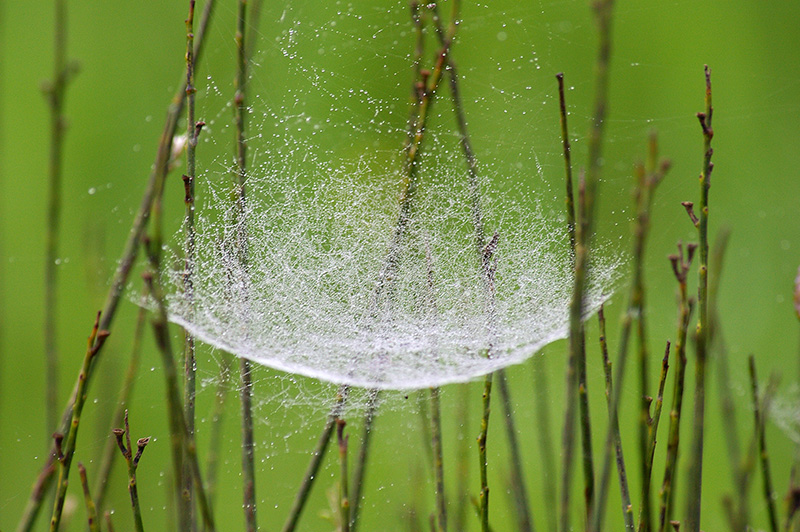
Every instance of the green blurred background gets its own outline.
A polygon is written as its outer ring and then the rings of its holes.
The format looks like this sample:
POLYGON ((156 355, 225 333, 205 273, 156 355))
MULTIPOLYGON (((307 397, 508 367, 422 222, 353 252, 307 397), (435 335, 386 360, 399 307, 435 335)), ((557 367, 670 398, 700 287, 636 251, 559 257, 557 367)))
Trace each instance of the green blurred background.
MULTIPOLYGON (((661 152, 674 162, 656 195, 647 264, 652 363, 676 329, 675 284, 666 259, 678 242, 696 239, 679 202, 697 199, 703 140, 694 114, 703 108, 703 64, 713 68, 715 169, 711 192, 711 234, 728 225, 732 232, 718 304, 731 364, 729 385, 736 400, 738 428, 747 442, 753 432, 745 358, 754 353, 762 380, 772 371, 781 375, 780 396, 790 402, 798 380, 798 320, 792 305, 792 287, 800 260, 800 150, 800 58, 797 34, 800 6, 797 2, 680 1, 618 3, 615 14, 609 114, 598 232, 620 252, 628 253, 633 162, 643 157, 648 131, 659 131, 661 152)), ((65 402, 76 376, 94 313, 100 308, 147 178, 167 105, 183 71, 185 2, 76 3, 69 6, 68 57, 80 62, 80 72, 68 89, 58 296, 59 399, 65 402)), ((251 152, 255 160, 284 158, 288 171, 303 173, 303 160, 362 160, 379 175, 397 163, 408 109, 412 31, 406 3, 368 1, 264 3, 252 68, 251 152), (287 139, 296 139, 298 146, 279 147, 287 139)), ((46 426, 42 329, 49 114, 39 86, 51 76, 53 11, 49 2, 0 2, 0 409, 0 530, 13 529, 46 453, 52 428, 46 426)), ((537 199, 560 218, 562 178, 555 72, 565 72, 576 166, 584 164, 596 36, 588 2, 499 0, 482 4, 465 3, 453 55, 461 70, 465 107, 477 156, 494 186, 537 199)), ((259 523, 267 531, 282 523, 326 413, 332 387, 259 367, 256 376, 259 523)), ((424 524, 433 508, 433 492, 415 394, 390 396, 377 422, 365 493, 363 530, 405 530, 409 512, 418 511, 424 524)), ((233 141, 231 100, 234 63, 235 2, 219 3, 198 74, 198 117, 210 123, 198 151, 198 168, 208 179, 225 179, 233 141)), ((130 410, 133 437, 154 436, 138 472, 146 528, 169 531, 169 454, 160 360, 149 331, 130 410)), ((533 392, 533 372, 546 375, 553 434, 559 435, 563 410, 565 342, 559 342, 509 372, 526 464, 525 475, 539 529, 548 529, 550 508, 546 507, 533 392)), ((133 335, 136 308, 126 298, 119 311, 90 392, 76 456, 91 470, 105 441, 133 335)), ((714 374, 709 391, 703 529, 723 530, 722 496, 732 490, 714 374)), ((226 531, 241 528, 237 399, 229 394, 217 510, 226 531)), ((506 495, 508 463, 499 405, 490 427, 492 521, 495 531, 512 529, 512 507, 506 495)), ((204 453, 218 361, 225 354, 199 349, 198 437, 204 453)), ((767 431, 778 497, 785 494, 796 436, 768 422, 767 431)), ((329 507, 325 494, 336 480, 337 462, 329 457, 303 519, 303 530, 333 530, 319 512, 329 507)), ((454 493, 458 386, 443 389, 447 490, 454 493)), ((590 341, 589 367, 596 450, 600 448, 606 418, 599 354, 590 341)), ((109 500, 118 529, 131 528, 125 479, 119 466, 109 500)), ((182 216, 182 185, 174 172, 167 188, 167 223, 175 230, 182 216)), ((622 410, 635 505, 638 509, 633 411, 622 410)), ((432 132, 453 142, 450 105, 436 104, 432 132)), ((481 386, 472 384, 468 435, 477 434, 481 386)), ((609 306, 609 341, 615 353, 622 294, 609 306)), ((620 529, 616 482, 612 479, 607 530, 620 529)), ((766 529, 766 513, 753 484, 753 525, 766 529)), ((477 452, 470 449, 471 494, 478 495, 477 452)), ((638 393, 631 374, 622 395, 624 403, 635 406, 638 393)), ((78 498, 71 530, 82 528, 83 510, 78 498)), ((354 443, 360 426, 356 411, 349 426, 354 443)), ((799 404, 782 418, 798 425, 799 404)), ((587 334, 596 338, 596 323, 591 320, 587 334)), ((130 290, 139 291, 140 281, 133 275, 130 290)), ((662 459, 656 461, 656 478, 660 480, 662 459)), ((666 440, 666 415, 659 434, 666 440)))

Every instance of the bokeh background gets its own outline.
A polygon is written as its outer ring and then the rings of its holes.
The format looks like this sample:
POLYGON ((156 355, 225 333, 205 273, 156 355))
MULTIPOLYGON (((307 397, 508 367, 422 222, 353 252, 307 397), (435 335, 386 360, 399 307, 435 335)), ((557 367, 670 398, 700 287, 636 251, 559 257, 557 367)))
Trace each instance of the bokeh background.
MULTIPOLYGON (((722 423, 736 423, 746 443, 753 431, 745 359, 754 353, 762 380, 775 371, 781 378, 778 395, 786 408, 766 426, 778 496, 785 494, 797 433, 781 427, 798 423, 798 321, 792 302, 793 283, 800 260, 800 150, 800 54, 796 53, 800 4, 789 1, 674 1, 657 3, 617 2, 606 149, 597 231, 615 253, 628 254, 633 163, 643 158, 648 132, 658 130, 661 151, 674 165, 656 194, 646 268, 653 362, 676 328, 675 285, 666 257, 678 242, 696 239, 679 202, 697 199, 703 140, 694 113, 703 109, 703 64, 713 69, 715 170, 711 190, 711 235, 726 226, 732 231, 718 303, 731 367, 728 385, 736 401, 737 418, 721 419, 714 361, 709 386, 703 529, 724 529, 721 498, 733 490, 722 423)), ((68 90, 57 305, 60 364, 59 400, 63 405, 76 377, 93 316, 101 306, 151 166, 166 107, 183 73, 187 6, 182 1, 70 4, 67 53, 81 68, 68 90)), ((408 110, 413 40, 408 7, 403 1, 264 2, 252 63, 251 163, 284 158, 287 172, 302 173, 304 160, 361 161, 381 177, 397 164, 408 110)), ((39 86, 52 72, 53 10, 48 2, 1 2, 0 7, 0 477, 0 530, 14 528, 50 442, 44 414, 43 293, 49 114, 39 86)), ((555 73, 565 72, 576 167, 584 164, 596 39, 589 3, 581 0, 516 2, 465 3, 452 56, 463 73, 462 88, 474 147, 490 185, 540 202, 561 218, 563 166, 561 158, 555 73)), ((261 528, 274 529, 283 521, 330 403, 331 386, 260 367, 256 371, 257 493, 261 528)), ((363 530, 406 530, 413 511, 425 522, 433 507, 433 491, 416 393, 388 396, 378 419, 365 491, 363 530)), ((198 76, 198 117, 210 123, 198 151, 198 168, 209 179, 225 180, 233 141, 231 101, 234 64, 235 2, 219 2, 198 76)), ((130 410, 133 437, 154 436, 139 469, 140 494, 149 530, 170 530, 169 453, 160 359, 148 330, 130 410)), ((536 525, 546 530, 553 509, 546 507, 538 435, 542 428, 534 406, 534 372, 546 378, 552 432, 558 440, 563 412, 565 341, 509 371, 536 525)), ((132 341, 136 310, 129 297, 122 304, 90 391, 76 457, 91 471, 103 446, 132 341)), ((227 530, 241 524, 238 402, 232 390, 228 402, 217 510, 227 530)), ((470 439, 478 431, 480 386, 472 383, 466 396, 457 385, 443 389, 447 490, 454 493, 459 405, 468 397, 470 439)), ((508 465, 498 403, 490 430, 493 529, 512 530, 512 507, 506 493, 508 465)), ((202 455, 208 434, 220 352, 199 348, 198 436, 202 455)), ((339 468, 331 452, 301 523, 306 530, 332 530, 335 526, 322 516, 339 468)), ((599 350, 590 341, 589 370, 596 449, 600 449, 606 418, 599 350)), ((122 466, 115 471, 109 504, 119 530, 131 524, 122 466)), ((179 169, 169 178, 166 200, 169 231, 177 230, 183 210, 179 169)), ((455 138, 449 102, 436 103, 431 135, 445 146, 455 138)), ((609 340, 614 353, 625 290, 624 282, 608 307, 609 340)), ((634 412, 622 411, 636 495, 634 412)), ((614 480, 607 514, 609 531, 621 526, 614 480)), ((766 512, 753 484, 753 524, 766 529, 766 512)), ((471 494, 478 495, 477 451, 470 447, 471 494)), ((76 479, 73 531, 84 526, 76 479)), ((631 373, 622 400, 635 406, 638 393, 631 373)), ((354 409, 350 429, 354 443, 361 423, 354 409)), ((139 278, 132 276, 131 294, 140 290, 139 278)), ((589 338, 597 338, 594 319, 588 325, 589 338)), ((661 426, 661 442, 666 440, 666 415, 661 426)))

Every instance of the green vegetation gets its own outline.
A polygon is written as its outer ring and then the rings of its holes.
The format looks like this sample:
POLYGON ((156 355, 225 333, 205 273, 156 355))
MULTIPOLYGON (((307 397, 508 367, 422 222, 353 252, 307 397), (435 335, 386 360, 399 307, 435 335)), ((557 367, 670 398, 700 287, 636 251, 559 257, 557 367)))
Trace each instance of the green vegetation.
MULTIPOLYGON (((529 6, 512 0, 476 4, 445 0, 439 6, 414 2, 200 2, 145 2, 91 6, 0 3, 0 530, 112 530, 257 530, 447 530, 684 530, 800 530, 800 413, 798 385, 800 226, 796 220, 800 190, 800 57, 793 48, 800 7, 789 0, 763 7, 739 0, 644 6, 605 0, 529 6), (495 293, 507 241, 502 217, 486 215, 491 189, 540 208, 564 228, 564 247, 574 249, 574 284, 568 340, 555 342, 526 362, 477 381, 409 392, 362 390, 291 375, 239 359, 212 349, 168 321, 163 272, 181 269, 184 293, 193 294, 196 235, 216 215, 202 210, 221 181, 235 212, 236 256, 239 265, 253 260, 246 230, 248 202, 264 172, 303 173, 321 161, 356 161, 362 186, 397 186, 399 215, 374 297, 391 301, 406 233, 438 160, 464 174, 465 259, 481 279, 488 339, 499 330, 495 293), (626 256, 622 280, 598 316, 586 317, 585 295, 594 257, 626 256), (151 298, 146 312, 133 303, 139 293, 151 298), (133 450, 127 413, 140 439, 133 450)), ((422 312, 437 315, 438 263, 425 249, 419 251, 430 290, 422 312)), ((239 279, 240 297, 246 299, 250 279, 239 279)), ((496 357, 490 339, 480 356, 496 357)))

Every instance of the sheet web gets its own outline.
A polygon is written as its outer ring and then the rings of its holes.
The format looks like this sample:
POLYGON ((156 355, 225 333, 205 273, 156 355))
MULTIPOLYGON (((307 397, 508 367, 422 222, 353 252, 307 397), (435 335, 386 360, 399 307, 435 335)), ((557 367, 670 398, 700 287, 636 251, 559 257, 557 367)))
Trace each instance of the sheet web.
MULTIPOLYGON (((572 269, 560 199, 545 184, 541 160, 559 157, 558 143, 548 142, 550 150, 537 151, 533 140, 550 90, 533 89, 529 78, 541 65, 536 45, 526 40, 539 33, 553 38, 543 26, 526 24, 523 16, 500 18, 483 5, 460 25, 453 51, 479 166, 481 213, 486 229, 484 246, 497 233, 496 268, 493 290, 487 288, 474 240, 468 175, 445 76, 434 101, 415 178, 417 190, 402 238, 395 239, 401 210, 399 202, 414 61, 414 30, 404 2, 378 7, 338 2, 315 7, 294 2, 277 15, 278 26, 261 30, 250 72, 248 130, 249 170, 246 214, 238 218, 232 199, 232 129, 226 95, 233 92, 218 74, 211 74, 199 104, 207 125, 198 154, 205 171, 198 179, 197 248, 192 303, 182 296, 182 271, 173 272, 169 316, 204 343, 286 373, 365 388, 407 390, 463 382, 529 358, 544 345, 567 335, 572 269), (239 260, 237 234, 246 233, 247 260, 239 260), (475 41, 488 36, 497 49, 487 55, 475 41), (388 279, 380 280, 391 255, 398 257, 388 279)), ((595 309, 613 288, 619 265, 614 253, 598 253, 587 306, 595 309)), ((422 68, 430 68, 439 46, 428 17, 422 68)), ((558 120, 551 100, 546 121, 558 120)), ((184 240, 178 233, 175 248, 184 240)))

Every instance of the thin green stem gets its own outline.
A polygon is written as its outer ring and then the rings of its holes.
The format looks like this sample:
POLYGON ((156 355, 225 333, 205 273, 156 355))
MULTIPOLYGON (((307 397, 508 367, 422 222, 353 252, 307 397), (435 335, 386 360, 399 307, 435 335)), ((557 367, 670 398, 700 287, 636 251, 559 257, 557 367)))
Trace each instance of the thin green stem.
MULTIPOLYGON (((461 97, 456 64, 451 57, 447 57, 447 71, 449 75, 451 96, 459 132, 460 141, 467 164, 474 238, 477 251, 481 255, 485 248, 485 232, 480 201, 480 181, 477 169, 477 159, 472 148, 461 97)), ((499 375, 501 396, 504 405, 507 434, 510 450, 510 466, 512 489, 520 530, 529 532, 533 527, 528 501, 527 492, 522 474, 522 462, 517 439, 517 432, 514 427, 513 411, 508 384, 504 372, 499 375)), ((454 1, 448 31, 445 32, 436 4, 432 4, 433 19, 440 44, 444 47, 452 38, 458 23, 459 3, 454 1)), ((487 290, 490 300, 494 297, 491 290, 487 290)), ((495 305, 490 301, 490 306, 495 305)))
MULTIPOLYGON (((543 473, 544 493, 544 501, 547 508, 552 509, 557 508, 556 456, 554 450, 550 416, 548 382, 546 363, 547 358, 543 354, 535 359, 535 364, 531 364, 533 375, 533 384, 535 399, 536 425, 543 473)), ((548 531, 557 532, 558 518, 556 511, 545 512, 548 520, 548 531)))
POLYGON ((619 426, 618 418, 612 415, 612 408, 611 397, 613 386, 612 365, 608 353, 606 330, 606 323, 602 304, 598 312, 599 332, 599 338, 605 378, 605 392, 610 419, 613 424, 611 427, 618 474, 619 479, 624 526, 626 531, 633 531, 635 527, 631 500, 619 426))
POLYGON ((648 146, 647 166, 637 164, 635 174, 636 181, 634 189, 636 216, 633 229, 634 236, 633 249, 633 277, 627 307, 622 319, 622 327, 617 364, 617 371, 612 384, 610 399, 610 422, 607 434, 602 474, 598 489, 599 495, 591 530, 598 531, 602 528, 606 500, 611 454, 614 438, 614 425, 618 426, 618 406, 632 329, 636 321, 639 344, 638 357, 639 361, 641 398, 640 411, 639 454, 642 479, 642 504, 639 530, 651 531, 650 472, 650 432, 651 428, 650 413, 650 404, 652 400, 646 393, 648 385, 647 372, 647 357, 645 324, 645 308, 644 257, 650 223, 650 210, 655 190, 667 172, 670 164, 668 160, 657 161, 657 143, 655 135, 651 135, 648 146))
POLYGON ((311 460, 307 468, 286 521, 282 528, 282 532, 289 532, 294 531, 304 508, 329 442, 337 420, 340 416, 350 388, 342 385, 337 394, 335 403, 313 451, 311 460))
POLYGON ((575 213, 572 172, 571 153, 571 147, 569 138, 567 118, 568 114, 566 108, 564 85, 564 73, 557 73, 556 78, 558 83, 559 101, 559 111, 563 151, 563 155, 565 166, 565 183, 566 187, 565 201, 568 229, 571 249, 574 254, 575 244, 575 213))
POLYGON ((707 295, 708 281, 708 221, 709 213, 708 200, 711 173, 713 169, 711 141, 713 137, 712 120, 713 113, 710 69, 705 66, 705 112, 697 114, 703 133, 704 142, 703 151, 703 164, 700 176, 700 216, 695 224, 698 230, 699 238, 698 305, 698 317, 696 335, 695 390, 694 395, 693 432, 689 458, 689 467, 687 491, 687 504, 685 526, 685 532, 699 532, 700 528, 703 461, 705 405, 705 386, 708 331, 708 299, 707 295))
MULTIPOLYGON (((246 235, 246 184, 247 180, 245 131, 247 64, 245 36, 247 7, 247 0, 240 0, 239 4, 235 40, 237 47, 237 69, 235 81, 234 110, 234 119, 236 135, 236 157, 237 223, 239 230, 237 242, 240 264, 244 272, 248 261, 248 253, 246 235)), ((240 358, 240 369, 241 387, 240 394, 242 421, 242 438, 243 506, 245 514, 246 528, 249 532, 255 532, 257 526, 256 517, 254 445, 252 406, 252 379, 250 362, 245 358, 240 358)))
POLYGON ((505 415, 505 425, 509 447, 510 461, 509 480, 517 516, 518 529, 522 532, 533 532, 533 523, 529 507, 527 491, 523 476, 524 468, 513 415, 514 410, 506 373, 504 370, 499 370, 497 374, 498 384, 505 415))
POLYGON ((493 375, 493 373, 488 373, 484 380, 484 387, 482 405, 482 415, 480 428, 480 432, 478 438, 479 464, 480 478, 481 487, 479 497, 479 517, 481 525, 481 532, 487 532, 490 530, 488 517, 489 499, 489 494, 487 465, 488 465, 486 448, 487 444, 489 413, 490 415, 490 403, 493 375))
POLYGON ((457 421, 456 482, 456 492, 455 511, 453 516, 454 530, 464 530, 466 526, 467 515, 469 506, 469 463, 470 445, 471 441, 469 425, 469 408, 471 393, 471 387, 468 383, 458 387, 459 398, 457 404, 455 416, 457 421))
MULTIPOLYGON (((657 136, 651 132, 648 144, 647 157, 644 165, 637 165, 637 182, 635 193, 637 204, 637 222, 634 230, 637 243, 635 253, 635 290, 636 306, 632 307, 633 317, 637 323, 639 375, 640 386, 639 452, 642 483, 641 510, 639 525, 639 532, 651 532, 652 526, 651 479, 652 475, 652 454, 655 443, 656 429, 650 415, 652 399, 649 395, 649 358, 646 327, 646 296, 643 270, 646 239, 650 225, 650 210, 655 189, 668 169, 669 163, 665 161, 659 166, 657 136)), ((664 363, 660 383, 660 393, 663 398, 663 387, 666 376, 666 363, 664 363)), ((657 413, 660 417, 660 405, 657 413)))
POLYGON ((720 399, 720 407, 725 435, 724 439, 728 454, 735 497, 730 499, 732 528, 736 530, 744 530, 749 520, 749 465, 743 459, 739 434, 737 428, 735 404, 731 391, 728 352, 722 332, 716 305, 727 243, 730 235, 730 228, 723 227, 719 232, 710 254, 711 267, 708 292, 709 298, 708 316, 709 328, 709 349, 713 350, 717 368, 717 386, 720 399))
MULTIPOLYGON (((178 490, 182 491, 179 483, 184 455, 189 463, 194 480, 195 495, 199 504, 202 518, 205 526, 209 532, 215 532, 214 521, 202 481, 202 477, 197 459, 196 446, 193 435, 188 432, 181 401, 178 383, 178 373, 171 344, 163 292, 158 274, 160 270, 160 246, 146 239, 145 245, 147 249, 151 270, 144 273, 144 277, 155 304, 155 312, 152 323, 157 345, 162 358, 171 437, 170 436, 173 462, 173 471, 178 490)), ((154 234, 161 233, 156 222, 160 217, 157 209, 154 214, 154 234)), ((159 194, 154 204, 155 209, 160 207, 159 194)))
POLYGON ((673 271, 678 282, 679 302, 677 339, 674 345, 674 352, 673 359, 675 366, 673 382, 673 399, 671 408, 667 448, 664 475, 659 495, 659 532, 666 532, 672 517, 674 486, 676 482, 677 466, 679 453, 680 429, 684 391, 686 361, 686 342, 689 323, 694 304, 688 296, 687 279, 696 246, 689 245, 685 257, 683 244, 678 244, 679 254, 670 256, 673 271))
POLYGON ((667 340, 664 355, 662 359, 661 370, 659 379, 658 392, 655 401, 654 413, 649 423, 651 428, 649 435, 649 459, 647 465, 650 478, 652 475, 652 470, 657 439, 657 434, 663 407, 663 396, 669 369, 669 358, 671 343, 667 340))
POLYGON ((431 444, 433 455, 433 465, 436 489, 436 520, 438 532, 445 532, 447 529, 447 509, 444 485, 444 478, 443 457, 439 394, 440 392, 438 388, 430 388, 431 412, 431 444))
POLYGON ((45 248, 44 319, 44 343, 46 375, 45 384, 46 425, 45 430, 48 436, 57 425, 58 379, 58 353, 56 349, 56 278, 61 205, 61 154, 63 146, 64 128, 63 103, 67 75, 66 64, 66 2, 62 0, 55 0, 55 28, 53 74, 53 80, 46 90, 45 95, 50 106, 50 148, 47 228, 45 248))
POLYGON ((56 433, 54 436, 58 466, 58 477, 54 507, 50 523, 50 532, 58 532, 65 502, 71 463, 74 455, 82 412, 87 396, 87 388, 88 376, 92 360, 96 355, 108 336, 108 331, 99 329, 101 315, 98 311, 92 331, 88 337, 86 353, 79 373, 76 397, 66 438, 62 433, 56 433))
MULTIPOLYGON (((117 407, 111 421, 112 428, 119 427, 123 422, 129 400, 133 390, 141 359, 141 344, 146 322, 147 310, 143 304, 138 311, 130 360, 120 391, 117 401, 117 407)), ((98 508, 103 509, 109 483, 109 479, 116 454, 117 445, 113 439, 107 439, 102 455, 95 483, 95 490, 98 508)))
POLYGON ((115 436, 116 442, 127 465, 129 482, 128 485, 134 519, 134 524, 136 532, 143 532, 144 528, 138 494, 138 487, 136 473, 138 465, 145 448, 150 441, 149 437, 137 440, 137 452, 133 456, 128 418, 128 411, 126 410, 124 416, 124 428, 117 428, 112 431, 115 436))
POLYGON ((66 0, 54 0, 54 63, 53 78, 45 88, 45 94, 50 110, 50 148, 48 170, 49 177, 47 223, 45 257, 45 291, 43 330, 46 365, 46 402, 46 432, 49 436, 58 425, 58 364, 56 315, 57 309, 57 290, 58 248, 62 194, 62 156, 66 124, 63 112, 67 84, 76 69, 67 63, 66 54, 67 19, 66 0))
MULTIPOLYGON (((595 19, 598 27, 599 41, 598 53, 595 63, 594 113, 588 137, 588 164, 583 185, 583 207, 578 208, 575 231, 575 260, 573 293, 570 308, 569 362, 572 369, 568 369, 568 397, 578 396, 581 373, 585 373, 585 341, 582 321, 585 308, 585 293, 591 235, 593 230, 595 205, 602 164, 602 154, 605 120, 608 102, 608 75, 611 51, 611 26, 614 0, 599 0, 594 3, 595 19)), ((565 532, 569 530, 569 494, 571 482, 572 436, 572 415, 565 416, 564 461, 562 487, 561 530, 565 532)), ((591 518, 595 513, 589 465, 591 444, 584 440, 584 461, 586 514, 591 518)), ((574 408, 573 398, 567 400, 567 410, 574 408)), ((608 450, 611 439, 609 429, 608 450)), ((587 425, 584 420, 582 427, 587 425)))
POLYGON ((87 514, 88 527, 90 532, 100 532, 100 526, 97 517, 97 511, 96 506, 92 498, 89 487, 86 470, 82 463, 78 462, 78 467, 82 489, 83 490, 84 498, 87 514))
POLYGON ((340 463, 340 528, 341 532, 350 532, 350 514, 349 510, 350 506, 349 500, 348 481, 348 473, 347 454, 349 437, 344 436, 345 421, 341 419, 337 419, 337 435, 340 463))
POLYGON ((755 437, 757 442, 763 481, 763 492, 768 514, 771 532, 778 532, 778 522, 774 499, 774 494, 770 469, 769 457, 766 446, 765 429, 765 420, 768 413, 769 400, 772 394, 768 391, 763 397, 760 397, 754 355, 749 356, 749 371, 751 383, 755 430, 755 437))
MULTIPOLYGON (((189 11, 186 21, 186 91, 187 111, 186 172, 183 176, 185 194, 184 235, 185 233, 183 285, 184 294, 191 314, 194 303, 193 270, 194 272, 196 234, 194 221, 195 217, 195 193, 197 129, 195 118, 195 98, 193 42, 194 38, 193 30, 194 20, 195 0, 189 0, 189 11)), ((196 376, 195 343, 194 337, 184 329, 183 367, 183 408, 188 432, 193 435, 195 430, 195 410, 196 376)), ((182 495, 179 500, 179 525, 181 530, 194 531, 196 527, 193 481, 188 460, 184 459, 180 480, 176 479, 182 487, 182 495)))
POLYGON ((363 425, 361 444, 358 457, 355 465, 350 493, 350 532, 356 532, 361 506, 362 493, 368 460, 373 428, 379 402, 379 390, 373 389, 368 392, 369 396, 365 413, 363 417, 364 427, 363 425))
POLYGON ((224 423, 225 405, 231 378, 232 356, 223 355, 219 362, 219 370, 214 403, 211 419, 211 424, 208 448, 206 460, 206 490, 213 509, 217 489, 217 473, 224 423))
MULTIPOLYGON (((101 330, 109 330, 114 318, 118 304, 128 282, 129 275, 138 254, 144 229, 150 216, 157 186, 166 177, 173 139, 179 115, 181 114, 185 99, 185 86, 182 81, 169 107, 164 127, 159 141, 156 158, 147 183, 139 209, 135 217, 120 259, 117 262, 117 268, 111 282, 103 309, 99 326, 101 330)), ((33 527, 44 497, 54 476, 46 472, 52 469, 52 461, 48 461, 33 486, 30 496, 17 527, 17 532, 29 532, 33 527)), ((194 54, 196 63, 203 48, 205 31, 210 20, 216 0, 208 0, 205 6, 199 30, 196 37, 194 54)), ((80 382, 76 382, 69 400, 61 418, 60 429, 62 433, 67 432, 80 382)), ((91 380, 93 363, 87 375, 87 379, 91 380)))

